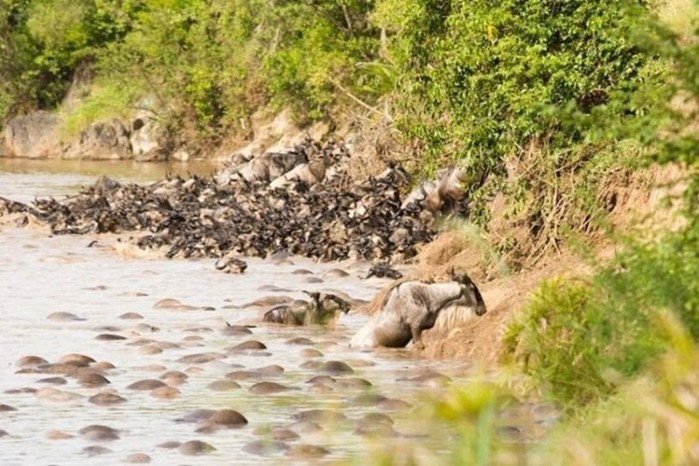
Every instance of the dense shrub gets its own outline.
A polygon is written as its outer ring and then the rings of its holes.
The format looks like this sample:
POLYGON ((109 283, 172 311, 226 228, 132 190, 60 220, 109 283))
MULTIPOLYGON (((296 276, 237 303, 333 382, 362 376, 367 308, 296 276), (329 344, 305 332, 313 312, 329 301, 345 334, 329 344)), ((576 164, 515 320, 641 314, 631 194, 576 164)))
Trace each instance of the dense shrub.
POLYGON ((664 351, 668 336, 664 334, 658 324, 660 311, 671 310, 686 327, 695 340, 699 342, 699 284, 699 258, 694 245, 684 241, 681 236, 671 235, 656 245, 636 245, 619 257, 611 267, 600 270, 590 282, 555 280, 543 282, 520 318, 509 327, 505 342, 510 354, 523 362, 527 373, 531 375, 557 399, 567 405, 577 406, 609 395, 622 382, 644 369, 664 351))
POLYGON ((564 108, 574 114, 613 113, 618 119, 631 116, 640 111, 628 99, 640 85, 641 73, 649 58, 628 40, 630 23, 627 9, 640 6, 637 1, 547 1, 493 0, 430 2, 407 0, 384 0, 379 7, 378 22, 394 29, 394 47, 404 90, 401 101, 406 117, 402 124, 410 134, 423 142, 427 163, 454 159, 464 162, 473 170, 499 170, 504 156, 521 150, 533 140, 555 149, 586 141, 583 121, 562 119, 559 109, 564 108))
POLYGON ((654 238, 626 240, 626 249, 609 265, 600 268, 588 283, 555 281, 544 283, 520 318, 509 327, 506 342, 510 355, 515 355, 525 361, 525 370, 546 386, 554 397, 573 407, 594 400, 598 400, 613 392, 620 382, 641 372, 663 356, 668 346, 678 350, 677 334, 686 332, 690 348, 699 341, 699 181, 699 142, 695 129, 699 108, 699 44, 696 31, 691 37, 681 37, 652 20, 636 32, 655 53, 665 57, 672 64, 673 78, 664 90, 667 100, 641 118, 620 124, 618 131, 648 145, 646 163, 674 164, 683 170, 681 202, 673 230, 668 229, 654 238), (669 311, 671 322, 678 322, 682 331, 663 324, 669 311))
POLYGON ((0 3, 0 93, 1 117, 35 108, 53 108, 62 100, 78 65, 93 62, 102 50, 109 44, 119 40, 130 30, 132 15, 137 11, 138 1, 117 2, 113 0, 8 0, 0 3))
POLYGON ((361 0, 337 2, 328 0, 313 2, 283 1, 272 4, 261 0, 238 0, 227 2, 207 2, 199 0, 80 0, 11 0, 0 5, 0 36, 3 46, 0 74, 6 81, 0 85, 0 110, 3 114, 16 113, 18 108, 53 108, 62 100, 77 66, 94 62, 102 89, 124 83, 141 88, 141 96, 157 100, 154 109, 174 127, 193 128, 192 137, 214 140, 229 130, 241 129, 251 113, 271 102, 279 106, 294 106, 301 117, 315 119, 328 116, 334 105, 350 96, 366 94, 366 73, 358 63, 371 62, 378 47, 378 31, 367 21, 374 2, 361 0))
POLYGON ((389 31, 390 58, 398 70, 394 105, 397 121, 407 140, 416 148, 413 159, 416 170, 428 174, 447 164, 459 163, 471 174, 466 185, 472 200, 471 219, 487 229, 490 214, 488 202, 498 190, 508 198, 506 217, 526 231, 526 238, 510 239, 500 231, 498 249, 512 259, 510 265, 516 267, 530 263, 559 246, 568 231, 589 232, 604 213, 597 193, 608 173, 627 168, 638 151, 624 152, 618 150, 619 135, 608 130, 644 115, 658 98, 657 85, 665 71, 652 52, 641 48, 630 38, 636 27, 636 18, 648 15, 640 0, 599 1, 452 0, 448 1, 381 0, 373 20, 389 31))

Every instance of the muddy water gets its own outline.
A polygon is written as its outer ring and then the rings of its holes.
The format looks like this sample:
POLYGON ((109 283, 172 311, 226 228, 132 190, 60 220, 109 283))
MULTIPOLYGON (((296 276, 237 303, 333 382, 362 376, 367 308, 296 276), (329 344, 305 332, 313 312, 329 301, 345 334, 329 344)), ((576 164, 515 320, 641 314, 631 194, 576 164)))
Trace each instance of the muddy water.
MULTIPOLYGON (((324 462, 350 457, 360 448, 359 420, 368 413, 388 414, 395 422, 393 429, 401 434, 420 434, 412 412, 426 383, 398 381, 436 370, 458 383, 471 375, 469 363, 425 361, 407 349, 366 353, 348 349, 347 342, 366 317, 350 314, 341 318, 335 328, 292 328, 261 324, 261 316, 269 307, 244 307, 246 303, 268 296, 304 297, 302 291, 341 291, 357 299, 368 300, 388 282, 379 279, 361 280, 367 265, 318 264, 298 257, 282 263, 250 259, 244 275, 228 275, 215 271, 212 260, 189 261, 152 258, 128 258, 102 247, 86 247, 95 237, 50 237, 36 230, 0 227, 0 465, 71 464, 116 464, 148 459, 153 464, 278 464, 283 461, 304 463, 317 451, 301 445, 324 447, 324 462), (97 388, 82 386, 75 375, 36 372, 30 367, 17 366, 23 356, 34 355, 53 363, 75 352, 115 366, 101 373, 110 383, 97 388), (249 424, 235 429, 208 429, 205 424, 176 421, 197 409, 233 409, 245 416, 249 424), (131 384, 146 379, 159 379, 169 370, 188 374, 184 383, 163 379, 177 390, 166 400, 153 391, 128 389, 131 384), (248 451, 250 442, 273 439, 272 428, 289 427, 279 451, 260 456, 248 451), (319 426, 295 423, 295 416, 308 409, 327 409, 343 414, 339 421, 318 420, 319 426), (164 442, 185 442, 195 440, 206 442, 216 450, 201 456, 188 456, 185 448, 163 448, 164 442), (117 439, 101 440, 79 431, 93 424, 115 428, 117 439), (103 406, 90 402, 90 397, 109 390, 126 400, 119 404, 103 406), (271 394, 254 394, 259 382, 275 382, 289 389, 271 394), (316 366, 329 361, 343 361, 353 372, 328 372, 316 366), (252 339, 263 343, 267 349, 239 351, 231 347, 252 339), (276 374, 254 373, 246 379, 238 373, 275 365, 284 369, 276 374), (234 379, 241 387, 227 391, 212 390, 211 383, 234 379), (228 324, 250 324, 250 335, 230 335, 228 324), (160 308, 156 304, 169 297, 185 304, 178 309, 160 308), (310 377, 332 375, 322 386, 308 383, 310 377), (350 275, 338 279, 330 271, 338 267, 350 275), (213 359, 203 363, 192 355, 213 354, 213 359), (125 313, 135 313, 141 318, 123 319, 125 313)), ((94 181, 94 174, 42 173, 0 173, 0 195, 13 198, 71 192, 70 183, 94 181), (40 185, 44 192, 32 192, 40 185)))
POLYGON ((0 158, 0 196, 6 197, 23 202, 29 202, 36 196, 57 196, 75 193, 83 186, 93 183, 98 176, 106 175, 118 180, 143 183, 162 179, 168 175, 180 175, 185 176, 189 174, 206 175, 213 173, 216 169, 216 165, 210 161, 179 163, 143 163, 128 161, 36 160, 27 159, 0 158))

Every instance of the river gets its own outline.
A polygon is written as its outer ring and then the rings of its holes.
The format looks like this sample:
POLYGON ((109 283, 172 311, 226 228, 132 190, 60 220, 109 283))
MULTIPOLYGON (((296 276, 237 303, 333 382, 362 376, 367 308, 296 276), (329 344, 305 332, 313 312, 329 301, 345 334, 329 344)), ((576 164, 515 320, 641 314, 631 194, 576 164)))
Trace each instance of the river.
MULTIPOLYGON (((445 386, 474 378, 474 370, 469 361, 433 361, 410 349, 363 352, 348 348, 349 337, 366 321, 366 316, 351 312, 331 327, 288 327, 261 323, 261 316, 272 305, 248 306, 252 301, 286 296, 303 300, 305 291, 341 292, 357 300, 368 301, 391 281, 377 278, 365 279, 369 263, 318 263, 298 256, 276 261, 249 258, 246 273, 232 276, 215 270, 213 260, 169 260, 141 251, 114 236, 51 236, 44 228, 18 228, 6 220, 0 224, 0 465, 149 463, 154 464, 264 464, 353 461, 377 435, 381 444, 392 438, 411 445, 418 440, 427 447, 436 436, 435 449, 446 440, 441 433, 426 432, 418 413, 426 391, 443 391, 445 386), (239 411, 249 423, 235 428, 215 428, 204 422, 181 422, 196 410, 239 411), (76 353, 96 360, 87 369, 56 364, 76 353), (252 341, 262 343, 263 349, 236 350, 235 345, 252 341), (116 404, 95 403, 96 396, 111 395, 116 404), (206 454, 189 456, 203 445, 214 449, 206 454), (163 300, 177 300, 179 307, 163 307, 163 300)), ((169 174, 211 174, 215 168, 209 164, 143 165, 121 162, 32 161, 0 159, 0 196, 27 203, 37 196, 65 197, 105 174, 125 182, 148 183, 169 174)), ((544 408, 538 421, 518 408, 505 413, 506 432, 523 441, 538 437, 552 410, 544 408)), ((524 403, 527 412, 539 405, 524 403)))
MULTIPOLYGON (((346 343, 367 317, 351 313, 341 317, 335 328, 266 326, 259 321, 267 307, 243 307, 245 303, 269 296, 304 297, 303 291, 339 291, 361 300, 369 300, 390 281, 381 278, 362 279, 369 265, 317 263, 300 257, 275 262, 248 258, 248 269, 243 275, 229 275, 216 271, 211 260, 168 260, 113 247, 120 242, 88 235, 52 237, 42 229, 0 226, 0 454, 1 465, 106 464, 149 461, 153 464, 277 464, 281 461, 306 463, 311 456, 322 456, 325 462, 349 458, 363 447, 362 418, 368 414, 389 416, 395 423, 390 430, 405 435, 416 430, 411 413, 427 385, 423 382, 399 380, 437 372, 442 380, 462 381, 472 375, 469 362, 429 362, 409 350, 362 352, 349 349, 346 343), (75 352, 111 365, 101 365, 108 384, 98 387, 85 386, 78 377, 59 373, 36 373, 31 365, 19 366, 20 358, 34 354, 52 364, 75 352), (196 409, 238 410, 249 422, 237 429, 201 429, 202 424, 176 421, 196 409), (127 388, 136 381, 161 378, 169 371, 178 371, 178 377, 164 378, 172 389, 164 399, 157 392, 127 388), (338 420, 300 423, 296 420, 304 410, 320 408, 339 412, 338 420), (187 449, 177 445, 192 440, 204 441, 216 449, 203 456, 185 456, 187 449), (262 456, 251 453, 251 442, 279 437, 288 436, 271 446, 279 449, 262 456), (109 426, 118 438, 109 440, 79 431, 91 425, 109 426), (108 391, 127 401, 102 407, 90 401, 93 396, 108 391), (262 381, 274 382, 287 389, 273 394, 256 394, 254 385, 262 381), (156 303, 169 297, 188 305, 187 310, 157 308, 156 303), (264 343, 266 349, 241 351, 230 348, 249 339, 264 343), (231 335, 227 324, 250 324, 250 335, 231 335), (328 361, 344 362, 333 371, 319 366, 328 361), (214 389, 212 383, 227 381, 229 390, 214 389), (315 376, 333 376, 322 383, 308 383, 315 376), (241 388, 231 388, 234 379, 241 388)), ((211 173, 211 165, 135 165, 130 163, 21 161, 0 160, 0 196, 26 202, 37 196, 60 196, 70 194, 104 174, 126 181, 144 183, 170 173, 211 173)))

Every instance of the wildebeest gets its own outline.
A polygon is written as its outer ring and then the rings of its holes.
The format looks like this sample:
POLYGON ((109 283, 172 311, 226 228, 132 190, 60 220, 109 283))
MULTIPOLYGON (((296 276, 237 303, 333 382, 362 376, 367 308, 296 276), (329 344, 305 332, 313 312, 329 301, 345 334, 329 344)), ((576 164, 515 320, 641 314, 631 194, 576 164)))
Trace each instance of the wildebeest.
POLYGON ((291 325, 327 324, 335 320, 339 315, 339 313, 347 313, 350 309, 349 303, 335 295, 330 293, 308 292, 303 291, 312 298, 309 302, 296 302, 289 304, 282 304, 274 307, 264 314, 263 321, 291 325))
POLYGON ((240 274, 244 273, 247 268, 247 263, 244 261, 235 257, 229 256, 231 255, 227 255, 215 261, 215 268, 224 272, 232 274, 240 274))
POLYGON ((466 274, 452 277, 450 281, 438 283, 427 283, 420 281, 407 281, 396 284, 388 293, 380 308, 352 338, 350 346, 362 348, 382 346, 389 347, 404 347, 412 340, 416 348, 425 349, 421 337, 423 331, 433 327, 441 311, 450 306, 461 306, 471 308, 478 317, 486 313, 486 307, 478 288, 466 274))

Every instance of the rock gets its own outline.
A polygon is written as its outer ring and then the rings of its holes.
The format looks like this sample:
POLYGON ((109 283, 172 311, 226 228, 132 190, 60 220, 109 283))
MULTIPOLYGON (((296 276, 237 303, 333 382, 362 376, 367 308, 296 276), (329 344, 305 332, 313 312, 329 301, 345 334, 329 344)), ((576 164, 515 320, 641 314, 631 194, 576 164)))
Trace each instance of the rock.
POLYGON ((81 429, 78 431, 82 436, 88 440, 93 441, 110 441, 115 440, 120 438, 116 430, 110 427, 102 425, 91 425, 81 429))
POLYGON ((102 333, 104 334, 100 334, 95 337, 96 340, 105 341, 117 341, 126 340, 127 338, 123 336, 114 334, 106 333, 102 333))
POLYGON ((242 387, 234 381, 230 380, 219 380, 210 383, 206 386, 211 390, 216 391, 227 391, 239 389, 242 387))
POLYGON ((13 118, 6 123, 4 133, 5 155, 11 157, 36 158, 45 158, 57 156, 60 149, 58 144, 57 129, 59 122, 57 115, 44 111, 37 111, 26 115, 13 118))
POLYGON ((207 454, 211 452, 217 450, 213 446, 205 442, 196 440, 192 440, 185 442, 179 446, 180 453, 187 456, 191 456, 207 454))
POLYGON ((133 155, 136 161, 146 162, 159 161, 167 160, 166 144, 167 146, 167 135, 165 131, 153 117, 153 112, 141 111, 131 123, 131 133, 129 141, 133 155))
POLYGON ((366 437, 389 438, 398 436, 398 433, 394 430, 392 426, 382 423, 375 424, 368 424, 360 425, 354 432, 354 434, 366 437))
POLYGON ((124 461, 127 463, 136 464, 146 464, 151 462, 151 457, 148 455, 144 453, 135 453, 127 456, 124 461))
POLYGON ((323 365, 321 370, 327 372, 335 374, 339 374, 343 373, 350 374, 355 371, 347 364, 343 362, 339 361, 326 361, 323 365))
POLYGON ((216 412, 208 419, 210 423, 227 427, 241 427, 248 424, 248 420, 239 412, 231 409, 224 409, 216 412))
POLYGON ((38 390, 34 393, 36 397, 46 400, 57 402, 67 402, 76 400, 82 398, 82 396, 76 393, 65 391, 60 390, 52 388, 43 388, 38 390))
POLYGON ((20 358, 16 361, 15 365, 19 367, 34 367, 43 364, 48 364, 47 360, 38 356, 28 355, 29 356, 24 356, 20 358))
POLYGON ((270 394, 277 393, 290 390, 294 388, 273 382, 260 382, 255 384, 250 387, 249 392, 255 394, 270 394))
POLYGON ((279 441, 261 440, 256 440, 243 446, 243 451, 250 454, 260 456, 267 456, 283 452, 289 449, 289 446, 284 443, 279 441))
POLYGON ((159 380, 155 379, 144 379, 131 384, 126 387, 128 389, 135 390, 148 391, 162 387, 166 387, 168 385, 163 382, 159 380))
POLYGON ((175 419, 176 422, 191 422, 195 423, 207 421, 217 412, 211 409, 198 409, 191 412, 183 417, 175 419))
POLYGON ((170 385, 179 385, 185 382, 189 379, 189 376, 183 372, 179 371, 168 371, 160 376, 160 379, 170 385))
POLYGON ((377 403, 377 407, 383 410, 390 411, 406 410, 411 408, 412 406, 411 404, 399 399, 392 399, 388 399, 382 400, 377 403))
POLYGON ((231 348, 236 351, 255 350, 263 350, 268 348, 263 343, 256 340, 247 340, 236 345, 231 348))
POLYGON ((92 445, 94 446, 90 446, 83 448, 83 452, 87 454, 90 457, 97 456, 105 454, 112 453, 112 452, 113 451, 108 448, 102 446, 96 445, 92 445))
POLYGON ((183 149, 179 149, 172 154, 171 157, 173 160, 181 162, 188 162, 190 158, 190 153, 183 149))
POLYGON ((177 441, 167 441, 157 445, 158 448, 171 449, 179 448, 182 444, 181 442, 177 441))
POLYGON ((209 362, 216 360, 225 359, 226 355, 221 353, 211 352, 206 353, 201 353, 189 355, 184 356, 178 359, 178 362, 190 364, 201 364, 209 362))
POLYGON ((163 386, 154 389, 150 391, 150 395, 155 398, 162 399, 167 399, 167 400, 175 398, 181 394, 180 390, 176 388, 168 386, 163 386))
POLYGON ((373 385, 368 380, 360 378, 341 378, 336 381, 337 386, 345 388, 356 389, 365 389, 370 387, 373 385))
POLYGON ((86 130, 82 131, 78 137, 62 147, 62 158, 67 159, 115 160, 128 159, 132 157, 131 145, 129 141, 129 133, 120 120, 116 119, 112 119, 105 122, 99 122, 91 124, 86 130))
POLYGON ((85 321, 86 319, 69 312, 59 311, 60 312, 55 312, 48 315, 47 318, 48 320, 65 321, 85 321))
POLYGON ((270 438, 275 441, 279 441, 283 442, 288 441, 294 441, 300 439, 300 436, 295 432, 289 429, 285 428, 273 428, 269 435, 270 438))
POLYGON ((291 446, 287 453, 287 455, 293 458, 303 459, 307 459, 320 458, 330 453, 327 449, 319 446, 307 444, 298 444, 291 446))
POLYGON ((340 412, 336 411, 321 409, 312 409, 310 410, 302 411, 297 413, 292 416, 295 420, 300 421, 316 422, 320 423, 327 422, 333 423, 345 420, 346 416, 340 412))
POLYGON ((66 432, 61 431, 57 430, 53 430, 46 433, 45 437, 50 440, 61 440, 70 439, 74 437, 74 436, 66 432))
POLYGON ((88 356, 80 354, 73 353, 65 355, 59 359, 59 363, 70 364, 80 367, 86 367, 91 364, 96 362, 96 360, 88 356))
POLYGON ((300 351, 300 355, 305 358, 316 358, 323 357, 323 353, 318 350, 314 348, 305 348, 300 351))
POLYGON ((49 378, 44 378, 37 380, 37 383, 43 383, 57 385, 63 385, 67 384, 67 380, 65 378, 61 377, 47 377, 49 378))
POLYGON ((88 373, 80 373, 78 376, 78 383, 82 386, 91 388, 103 386, 111 383, 107 378, 97 373, 86 372, 88 373))
POLYGON ((127 401, 126 399, 120 396, 116 393, 111 391, 106 391, 95 395, 89 398, 88 401, 99 406, 108 406, 123 403, 127 401))

